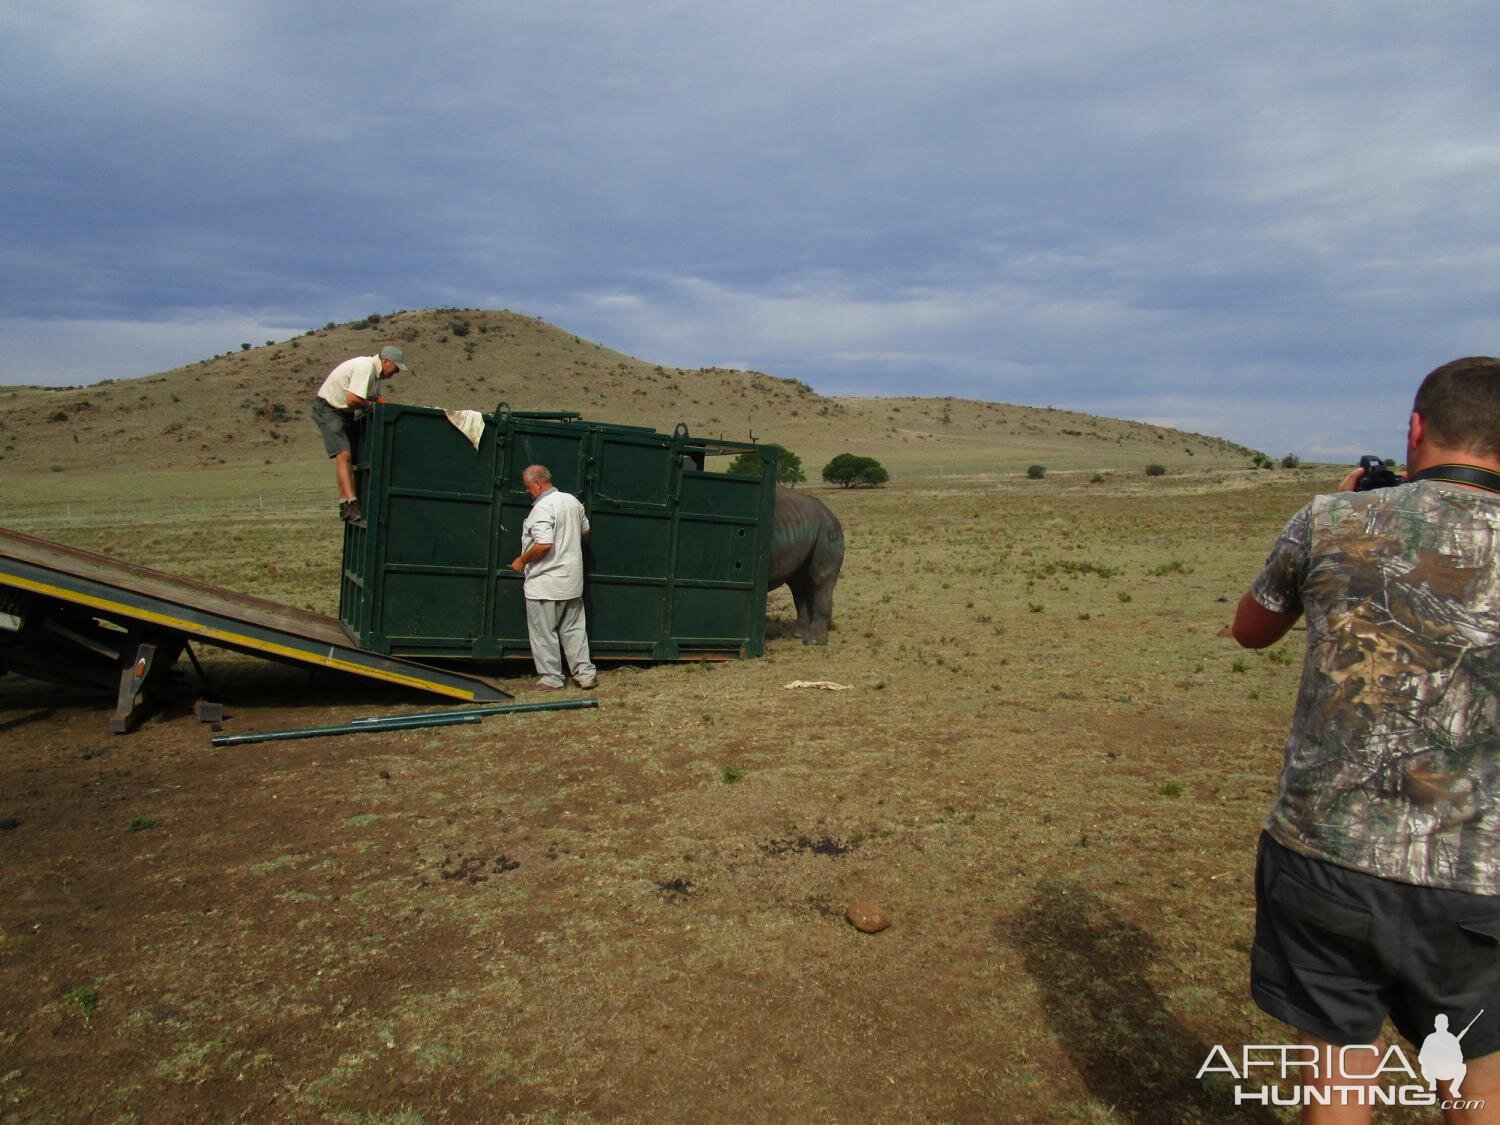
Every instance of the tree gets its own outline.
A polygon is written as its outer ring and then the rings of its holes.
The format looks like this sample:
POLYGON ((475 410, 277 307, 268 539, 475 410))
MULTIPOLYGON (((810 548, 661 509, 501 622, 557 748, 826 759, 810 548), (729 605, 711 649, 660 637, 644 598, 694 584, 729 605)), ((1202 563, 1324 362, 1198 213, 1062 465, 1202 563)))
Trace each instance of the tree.
MULTIPOLYGON (((769 443, 769 447, 777 452, 776 482, 791 485, 806 481, 806 475, 799 455, 776 443, 769 443)), ((727 472, 756 476, 760 475, 762 467, 762 457, 757 451, 747 450, 740 453, 730 465, 727 472)))
POLYGON ((846 488, 857 487, 877 487, 889 481, 889 473, 877 460, 871 457, 844 453, 836 456, 822 469, 822 478, 826 481, 846 488))

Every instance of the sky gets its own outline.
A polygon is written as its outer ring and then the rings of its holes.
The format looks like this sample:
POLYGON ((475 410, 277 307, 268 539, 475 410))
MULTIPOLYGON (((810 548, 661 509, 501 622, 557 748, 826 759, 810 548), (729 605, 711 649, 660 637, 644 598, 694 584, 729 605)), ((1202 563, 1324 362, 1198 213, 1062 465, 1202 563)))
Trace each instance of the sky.
POLYGON ((1316 461, 1401 455, 1412 393, 1425 372, 1456 356, 1500 352, 1500 68, 1494 63, 1500 8, 1488 3, 1001 0, 916 4, 869 0, 437 0, 336 5, 298 0, 6 0, 0 25, 0 383, 80 384, 144 374, 371 313, 432 307, 512 308, 643 359, 672 366, 736 366, 803 380, 825 394, 928 394, 1057 407, 1174 426, 1316 461))

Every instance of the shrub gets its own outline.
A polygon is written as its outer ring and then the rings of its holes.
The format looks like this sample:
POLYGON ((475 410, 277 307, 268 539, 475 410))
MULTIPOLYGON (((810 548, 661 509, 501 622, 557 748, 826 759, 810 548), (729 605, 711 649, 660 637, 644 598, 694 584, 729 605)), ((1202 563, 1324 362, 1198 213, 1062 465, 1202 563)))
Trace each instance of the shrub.
POLYGON ((1294 453, 1289 453, 1281 459, 1280 464, 1282 468, 1289 469, 1296 469, 1300 464, 1300 458, 1294 453))
MULTIPOLYGON (((777 454, 776 482, 784 484, 793 485, 807 480, 799 455, 776 443, 769 443, 769 447, 775 450, 777 454)), ((726 470, 731 473, 758 476, 762 468, 762 458, 758 452, 747 450, 739 454, 726 470)))
POLYGON ((252 344, 248 342, 242 342, 240 346, 243 351, 247 351, 252 348, 252 344))
POLYGON ((1033 480, 1039 480, 1044 478, 1046 471, 1045 467, 1039 464, 1032 464, 1027 468, 1026 473, 1027 478, 1033 480))
POLYGON ((83 1015, 86 1026, 91 1026, 91 1016, 97 1008, 101 999, 100 993, 95 989, 84 985, 73 989, 65 995, 64 1001, 66 1005, 79 1011, 83 1015))
POLYGON ((1153 463, 1146 466, 1144 471, 1146 476, 1152 477, 1161 476, 1166 473, 1166 467, 1160 464, 1153 463))
POLYGON ((877 487, 889 481, 889 472, 875 458, 845 453, 834 457, 822 470, 822 480, 847 488, 856 487, 877 487))

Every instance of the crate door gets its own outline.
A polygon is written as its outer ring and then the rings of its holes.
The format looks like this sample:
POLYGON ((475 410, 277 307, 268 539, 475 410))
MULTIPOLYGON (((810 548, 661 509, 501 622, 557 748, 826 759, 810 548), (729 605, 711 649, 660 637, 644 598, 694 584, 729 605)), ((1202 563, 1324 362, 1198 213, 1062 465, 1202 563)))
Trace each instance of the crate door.
MULTIPOLYGON (((532 422, 507 416, 498 421, 496 438, 502 446, 496 459, 492 501, 499 513, 497 550, 491 579, 493 586, 493 613, 489 628, 500 648, 506 655, 529 652, 521 574, 509 570, 510 563, 521 553, 521 529, 532 503, 522 484, 522 473, 529 465, 542 464, 552 473, 554 486, 585 501, 590 434, 588 427, 577 423, 532 422)), ((585 574, 589 547, 585 546, 585 574)))
POLYGON ((377 535, 381 557, 378 597, 381 608, 381 628, 392 651, 416 655, 469 655, 483 632, 490 556, 493 437, 487 433, 478 450, 439 411, 418 408, 392 410, 385 428, 381 463, 371 468, 384 480, 377 535))
POLYGON ((669 616, 675 508, 681 473, 669 439, 659 433, 601 426, 595 430, 589 507, 592 530, 587 551, 585 602, 592 647, 601 653, 671 656, 676 653, 663 650, 669 616))

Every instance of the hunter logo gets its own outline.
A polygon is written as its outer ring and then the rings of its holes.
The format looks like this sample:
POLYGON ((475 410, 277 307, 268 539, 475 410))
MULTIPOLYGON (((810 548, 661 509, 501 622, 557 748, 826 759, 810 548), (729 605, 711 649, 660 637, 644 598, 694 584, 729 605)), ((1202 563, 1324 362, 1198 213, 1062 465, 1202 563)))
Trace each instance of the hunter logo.
POLYGON ((1481 1009, 1457 1035, 1450 1033, 1448 1016, 1436 1015, 1433 1030, 1423 1041, 1415 1069, 1399 1046, 1360 1044, 1325 1048, 1296 1044, 1246 1044, 1235 1059, 1224 1046, 1214 1045, 1196 1075, 1201 1080, 1212 1074, 1224 1074, 1234 1081, 1234 1104, 1294 1107, 1317 1105, 1348 1106, 1439 1106, 1444 1109, 1480 1109, 1484 1102, 1462 1100, 1461 1083, 1467 1071, 1461 1047, 1462 1038, 1483 1013, 1481 1009), (1439 1089, 1439 1083, 1448 1085, 1446 1097, 1439 1089))
POLYGON ((1450 1082, 1450 1092, 1453 1099, 1461 1099, 1460 1085, 1467 1071, 1460 1044, 1463 1037, 1483 1013, 1482 1009, 1456 1036, 1448 1032, 1449 1018, 1444 1014, 1436 1015, 1434 1031, 1425 1038, 1419 1053, 1419 1060, 1422 1076, 1435 1092, 1440 1081, 1450 1082))

